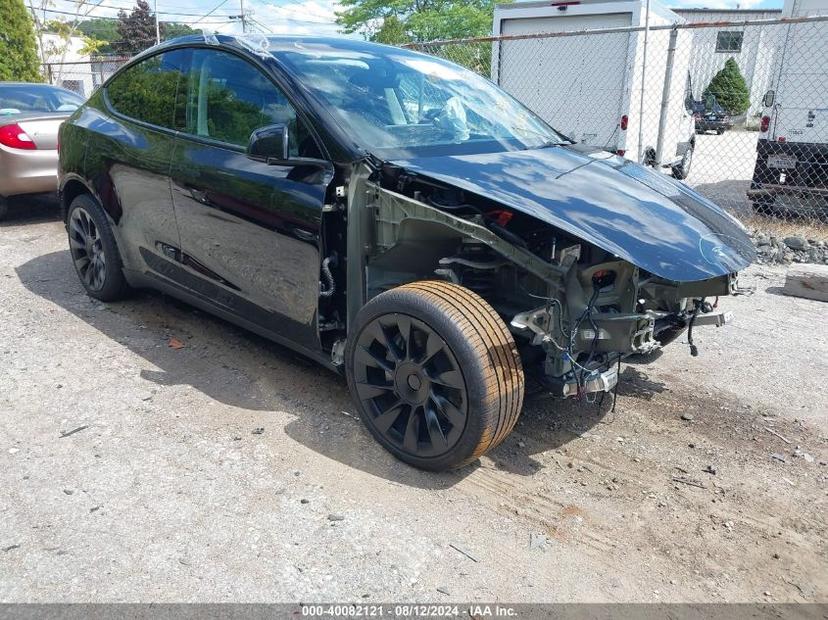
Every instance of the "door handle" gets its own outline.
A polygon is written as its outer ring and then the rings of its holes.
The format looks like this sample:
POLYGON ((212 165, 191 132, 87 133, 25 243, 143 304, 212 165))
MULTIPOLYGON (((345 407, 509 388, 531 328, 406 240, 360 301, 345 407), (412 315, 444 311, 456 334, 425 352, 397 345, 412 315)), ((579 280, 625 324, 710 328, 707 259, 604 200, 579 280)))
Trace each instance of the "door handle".
POLYGON ((295 236, 299 239, 305 241, 316 241, 318 236, 314 233, 297 228, 294 228, 293 231, 295 236))

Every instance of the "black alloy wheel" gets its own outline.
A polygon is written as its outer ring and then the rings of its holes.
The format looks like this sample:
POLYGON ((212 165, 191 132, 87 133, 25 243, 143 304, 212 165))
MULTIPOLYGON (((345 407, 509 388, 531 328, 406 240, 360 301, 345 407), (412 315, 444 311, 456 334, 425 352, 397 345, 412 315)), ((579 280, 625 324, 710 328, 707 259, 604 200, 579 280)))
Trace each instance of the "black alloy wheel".
POLYGON ((91 195, 83 194, 73 200, 68 211, 66 223, 71 258, 81 283, 86 291, 91 297, 104 301, 115 301, 122 298, 129 290, 123 271, 121 259, 109 221, 104 211, 91 195))
POLYGON ((413 282, 386 291, 371 299, 355 316, 345 353, 346 373, 350 390, 363 421, 374 438, 397 458, 416 467, 433 471, 441 471, 466 465, 499 445, 511 432, 521 411, 524 392, 524 378, 520 356, 509 329, 494 309, 481 297, 467 288, 445 281, 429 280, 413 282))
POLYGON ((357 394, 370 416, 369 423, 390 443, 412 456, 430 458, 441 456, 456 445, 466 425, 468 413, 468 396, 465 382, 456 358, 441 336, 421 320, 403 314, 392 314, 378 317, 364 327, 355 350, 353 369, 357 394))
POLYGON ((73 261, 78 274, 86 288, 91 291, 100 291, 105 284, 107 267, 103 242, 100 232, 89 213, 82 206, 73 210, 69 220, 69 242, 73 261))

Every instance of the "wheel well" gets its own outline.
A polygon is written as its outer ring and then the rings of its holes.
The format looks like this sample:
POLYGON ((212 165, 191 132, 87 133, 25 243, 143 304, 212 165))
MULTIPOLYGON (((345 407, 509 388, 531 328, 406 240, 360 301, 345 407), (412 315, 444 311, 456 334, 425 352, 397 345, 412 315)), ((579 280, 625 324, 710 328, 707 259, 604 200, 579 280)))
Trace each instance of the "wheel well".
POLYGON ((74 199, 83 194, 91 194, 88 188, 81 182, 77 180, 71 180, 66 183, 61 192, 61 198, 60 202, 62 219, 66 223, 69 207, 74 200, 74 199))

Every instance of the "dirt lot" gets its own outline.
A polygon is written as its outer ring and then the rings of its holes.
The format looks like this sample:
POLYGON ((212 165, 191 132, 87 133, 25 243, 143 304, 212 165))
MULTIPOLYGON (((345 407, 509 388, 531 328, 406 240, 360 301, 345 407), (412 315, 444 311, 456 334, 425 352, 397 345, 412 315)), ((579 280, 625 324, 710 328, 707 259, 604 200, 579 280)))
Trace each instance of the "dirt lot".
POLYGON ((752 268, 742 279, 756 294, 724 301, 738 316, 732 327, 697 331, 701 356, 691 359, 685 344, 676 343, 652 365, 624 364, 617 411, 534 398, 508 442, 478 464, 445 476, 422 473, 398 463, 374 443, 356 419, 343 380, 288 351, 160 295, 142 292, 129 302, 102 305, 84 296, 69 260, 62 226, 48 205, 0 225, 0 467, 3 471, 0 513, 0 601, 214 601, 381 600, 470 601, 828 601, 826 498, 828 471, 828 325, 825 304, 781 296, 782 270, 752 268), (186 344, 180 350, 167 346, 172 336, 186 344))
POLYGON ((754 171, 758 136, 758 132, 752 131, 732 130, 720 135, 709 133, 696 135, 696 148, 690 174, 686 182, 708 198, 743 217, 752 213, 752 207, 746 196, 754 171))

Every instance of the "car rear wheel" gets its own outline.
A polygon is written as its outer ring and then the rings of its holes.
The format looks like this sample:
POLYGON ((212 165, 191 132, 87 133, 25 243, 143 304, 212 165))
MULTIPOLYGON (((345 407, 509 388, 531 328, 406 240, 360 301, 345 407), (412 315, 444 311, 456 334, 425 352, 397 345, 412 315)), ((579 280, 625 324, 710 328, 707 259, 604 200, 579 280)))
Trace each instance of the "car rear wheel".
POLYGON ((363 307, 357 316, 346 352, 346 371, 350 390, 364 422, 377 441, 398 458, 419 468, 436 471, 459 467, 471 462, 499 444, 514 427, 522 407, 524 390, 524 377, 517 347, 507 327, 488 303, 469 289, 444 281, 422 281, 405 285, 380 294, 363 307))
POLYGON ((0 195, 0 221, 2 221, 6 216, 8 212, 8 200, 0 195))
POLYGON ((88 195, 80 195, 72 201, 67 216, 67 226, 71 256, 80 281, 89 296, 104 301, 115 301, 122 298, 129 289, 123 274, 121 260, 111 228, 104 212, 94 199, 88 195))

